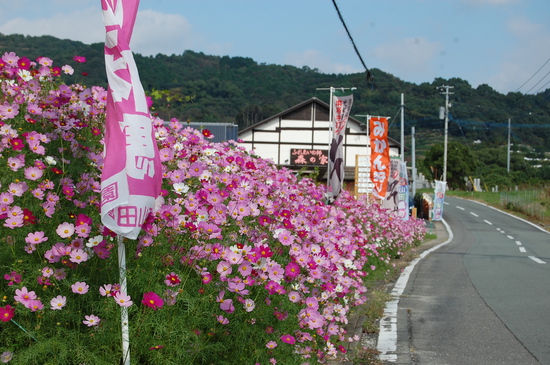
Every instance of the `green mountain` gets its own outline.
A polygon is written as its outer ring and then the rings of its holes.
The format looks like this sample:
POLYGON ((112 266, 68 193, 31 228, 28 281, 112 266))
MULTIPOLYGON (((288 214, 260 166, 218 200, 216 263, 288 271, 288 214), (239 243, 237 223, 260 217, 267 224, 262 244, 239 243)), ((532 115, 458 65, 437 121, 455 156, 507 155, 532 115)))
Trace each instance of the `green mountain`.
MULTIPOLYGON (((449 138, 467 146, 472 151, 494 149, 502 151, 507 145, 509 131, 512 144, 526 146, 524 154, 540 160, 550 148, 550 89, 536 95, 525 95, 517 92, 504 95, 484 84, 474 88, 465 80, 458 78, 445 79, 439 78, 430 83, 415 84, 403 81, 379 69, 371 69, 372 79, 368 79, 366 73, 344 74, 325 74, 305 66, 301 68, 285 65, 259 64, 252 59, 243 57, 213 56, 188 50, 179 55, 162 55, 150 56, 134 55, 144 88, 155 100, 153 112, 166 119, 173 117, 198 122, 214 122, 235 123, 242 129, 314 96, 328 103, 329 92, 317 88, 340 87, 356 87, 352 115, 382 115, 391 117, 390 137, 400 140, 400 108, 401 92, 405 95, 405 128, 406 142, 409 147, 411 127, 415 127, 417 155, 422 158, 434 143, 442 143, 444 124, 439 118, 439 108, 445 104, 445 97, 438 88, 444 85, 454 86, 450 100, 449 138)), ((67 81, 91 85, 107 86, 102 43, 88 44, 46 36, 0 35, 0 53, 13 51, 32 60, 40 56, 51 57, 58 66, 70 63, 78 74, 67 81), (72 59, 76 55, 86 57, 87 63, 78 64, 72 59)), ((506 167, 506 150, 503 156, 501 151, 497 162, 487 160, 486 164, 494 164, 500 168, 506 167)), ((515 161, 518 165, 516 170, 521 169, 525 162, 515 161)), ((424 172, 429 175, 429 170, 425 167, 424 172)))

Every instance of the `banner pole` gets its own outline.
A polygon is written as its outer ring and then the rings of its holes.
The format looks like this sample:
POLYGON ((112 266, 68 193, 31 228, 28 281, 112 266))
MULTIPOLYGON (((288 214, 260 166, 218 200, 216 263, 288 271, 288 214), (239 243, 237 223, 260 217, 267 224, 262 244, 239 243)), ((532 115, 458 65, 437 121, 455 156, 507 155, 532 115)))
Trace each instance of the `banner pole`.
MULTIPOLYGON (((128 308, 122 305, 121 310, 121 323, 122 345, 122 356, 124 365, 130 365, 129 329, 128 308)), ((123 240, 123 236, 117 234, 118 244, 118 252, 119 274, 120 278, 121 292, 127 293, 126 269, 126 265, 125 244, 123 240)))

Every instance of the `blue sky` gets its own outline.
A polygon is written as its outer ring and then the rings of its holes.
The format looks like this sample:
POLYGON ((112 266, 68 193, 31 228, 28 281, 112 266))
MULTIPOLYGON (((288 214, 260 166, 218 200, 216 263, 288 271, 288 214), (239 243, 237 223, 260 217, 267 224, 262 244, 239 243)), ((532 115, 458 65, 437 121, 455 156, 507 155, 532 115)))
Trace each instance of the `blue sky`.
MULTIPOLYGON (((448 78, 456 77, 466 80, 474 87, 485 83, 502 93, 519 90, 531 94, 550 88, 550 61, 545 64, 550 58, 550 0, 336 0, 342 15, 368 68, 378 68, 405 81, 416 83, 431 82, 437 77, 448 78)), ((250 57, 259 63, 310 67, 324 73, 351 73, 364 71, 341 23, 331 0, 142 0, 132 43, 133 51, 144 55, 167 54, 181 54, 188 49, 209 55, 250 57)), ((81 41, 88 44, 105 40, 99 0, 0 0, 0 34, 49 35, 81 41)))

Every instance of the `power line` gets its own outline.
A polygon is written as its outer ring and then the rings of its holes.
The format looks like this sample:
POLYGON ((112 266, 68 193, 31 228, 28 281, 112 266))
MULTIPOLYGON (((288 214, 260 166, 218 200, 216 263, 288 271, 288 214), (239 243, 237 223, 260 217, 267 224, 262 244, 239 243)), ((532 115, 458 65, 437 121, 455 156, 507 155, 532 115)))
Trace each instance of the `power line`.
POLYGON ((550 62, 550 58, 548 58, 544 64, 526 81, 519 87, 515 90, 515 92, 519 91, 522 87, 526 85, 537 73, 541 71, 544 66, 549 62, 550 62))
POLYGON ((541 82, 550 74, 550 71, 540 80, 532 87, 524 94, 528 94, 532 90, 541 82))
POLYGON ((345 29, 354 49, 361 62, 367 73, 367 80, 372 81, 373 78, 371 74, 357 48, 353 38, 345 22, 336 2, 336 0, 332 0, 332 2, 338 14, 340 20, 345 29))

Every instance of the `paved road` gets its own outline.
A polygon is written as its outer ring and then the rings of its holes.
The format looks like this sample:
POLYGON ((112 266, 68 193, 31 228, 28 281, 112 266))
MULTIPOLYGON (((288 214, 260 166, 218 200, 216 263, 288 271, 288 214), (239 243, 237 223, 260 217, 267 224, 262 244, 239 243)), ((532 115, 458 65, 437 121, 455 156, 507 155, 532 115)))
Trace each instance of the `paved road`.
POLYGON ((444 218, 452 232, 452 239, 417 263, 399 299, 397 314, 397 358, 391 361, 398 364, 455 365, 479 364, 490 365, 494 364, 513 365, 550 364, 550 235, 536 227, 486 206, 470 201, 447 197, 444 214, 444 218))

